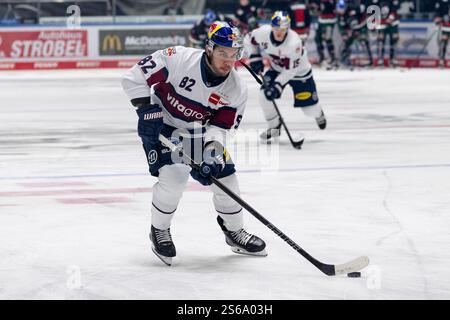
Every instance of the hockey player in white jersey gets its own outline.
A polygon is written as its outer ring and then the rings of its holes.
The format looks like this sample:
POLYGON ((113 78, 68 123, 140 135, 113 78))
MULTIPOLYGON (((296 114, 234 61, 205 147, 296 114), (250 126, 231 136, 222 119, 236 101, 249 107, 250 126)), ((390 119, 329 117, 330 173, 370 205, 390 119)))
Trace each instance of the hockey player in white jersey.
MULTIPOLYGON (((212 175, 235 193, 240 194, 234 164, 225 148, 227 133, 232 133, 237 129, 242 118, 247 98, 247 88, 234 69, 235 61, 241 58, 243 47, 242 38, 237 28, 229 23, 217 21, 211 25, 205 50, 179 46, 157 51, 141 60, 125 74, 122 80, 122 86, 136 109, 138 117, 138 133, 141 138, 148 162, 150 174, 159 178, 153 189, 150 238, 153 252, 169 266, 176 253, 170 230, 171 222, 190 174, 203 185, 210 185, 213 195, 213 203, 218 214, 217 220, 225 236, 226 242, 235 253, 266 256, 264 241, 244 230, 242 207, 211 182, 212 175), (168 138, 175 144, 181 144, 185 153, 202 165, 199 170, 192 169, 167 148, 158 141, 159 133, 168 138)), ((200 237, 200 241, 206 241, 200 237)))
POLYGON ((259 100, 262 107, 265 118, 268 123, 269 129, 261 134, 262 139, 268 140, 280 134, 281 125, 279 117, 271 101, 280 98, 283 90, 287 84, 291 85, 294 95, 294 107, 299 107, 307 116, 314 117, 320 129, 326 129, 326 119, 319 101, 315 83, 313 78, 311 65, 308 60, 306 48, 302 46, 302 41, 296 32, 290 30, 290 17, 286 12, 276 11, 271 19, 271 25, 265 25, 253 30, 246 44, 246 49, 250 56, 250 66, 258 75, 264 72, 263 58, 268 58, 271 67, 264 73, 264 83, 261 87, 259 100))

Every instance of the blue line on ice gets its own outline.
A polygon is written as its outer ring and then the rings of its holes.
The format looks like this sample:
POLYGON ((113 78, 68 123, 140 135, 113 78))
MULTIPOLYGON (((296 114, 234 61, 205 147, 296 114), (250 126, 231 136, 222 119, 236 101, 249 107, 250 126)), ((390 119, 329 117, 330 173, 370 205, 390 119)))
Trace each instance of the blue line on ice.
MULTIPOLYGON (((428 164, 406 165, 395 165, 373 166, 362 166, 358 167, 352 166, 332 167, 286 168, 273 170, 273 169, 250 169, 236 170, 239 174, 260 172, 264 170, 283 173, 284 172, 318 171, 349 170, 371 170, 394 169, 412 169, 435 168, 450 168, 450 164, 444 164, 428 164)), ((0 177, 0 180, 18 180, 41 179, 65 179, 99 177, 115 177, 148 176, 148 173, 107 173, 103 174, 85 174, 77 175, 55 176, 22 176, 0 177)))

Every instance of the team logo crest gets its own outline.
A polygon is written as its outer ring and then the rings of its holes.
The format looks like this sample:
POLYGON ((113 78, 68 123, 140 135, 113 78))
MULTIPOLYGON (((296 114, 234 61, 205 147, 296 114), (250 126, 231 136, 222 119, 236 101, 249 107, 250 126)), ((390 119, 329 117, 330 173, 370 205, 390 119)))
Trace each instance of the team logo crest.
POLYGON ((151 150, 148 154, 148 162, 150 165, 154 164, 157 160, 158 159, 158 155, 156 150, 151 150))

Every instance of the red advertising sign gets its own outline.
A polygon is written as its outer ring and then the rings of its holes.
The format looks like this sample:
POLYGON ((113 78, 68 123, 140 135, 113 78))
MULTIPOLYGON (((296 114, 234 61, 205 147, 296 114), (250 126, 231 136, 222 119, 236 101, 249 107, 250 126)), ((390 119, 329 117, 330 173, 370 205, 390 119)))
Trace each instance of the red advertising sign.
POLYGON ((87 50, 87 30, 41 30, 39 31, 0 31, 0 58, 11 58, 15 59, 30 58, 71 58, 86 57, 88 53, 87 50))
POLYGON ((15 70, 43 70, 66 69, 86 69, 109 68, 130 68, 136 64, 136 59, 128 60, 119 60, 84 60, 62 61, 55 60, 49 61, 22 61, 2 62, 0 59, 0 71, 15 70))

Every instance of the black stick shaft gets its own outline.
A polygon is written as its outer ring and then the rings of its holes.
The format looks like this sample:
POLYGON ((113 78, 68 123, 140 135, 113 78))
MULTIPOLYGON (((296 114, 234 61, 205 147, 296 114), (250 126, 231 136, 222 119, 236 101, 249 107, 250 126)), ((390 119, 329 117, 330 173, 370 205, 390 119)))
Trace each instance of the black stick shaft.
MULTIPOLYGON (((297 148, 301 147, 301 142, 302 144, 303 140, 298 141, 300 142, 295 142, 292 137, 289 130, 288 129, 276 103, 274 100, 271 100, 275 109, 280 120, 280 122, 285 130, 292 145, 297 148)), ((247 64, 241 61, 239 61, 250 73, 259 84, 262 85, 264 84, 264 80, 259 77, 247 64)))
POLYGON ((272 231, 283 240, 320 270, 324 273, 328 275, 333 275, 334 271, 334 267, 326 268, 326 265, 313 257, 303 249, 273 224, 260 214, 252 207, 249 204, 220 182, 217 178, 211 177, 212 182, 234 200, 250 213, 257 219, 272 231))
MULTIPOLYGON (((313 257, 303 249, 279 229, 271 223, 238 195, 233 192, 215 177, 211 177, 212 184, 214 184, 250 213, 283 240, 325 274, 330 276, 335 274, 335 269, 334 265, 324 264, 313 257)), ((182 149, 176 146, 168 139, 160 134, 160 141, 174 152, 176 152, 194 169, 199 169, 200 165, 184 153, 182 149)))

